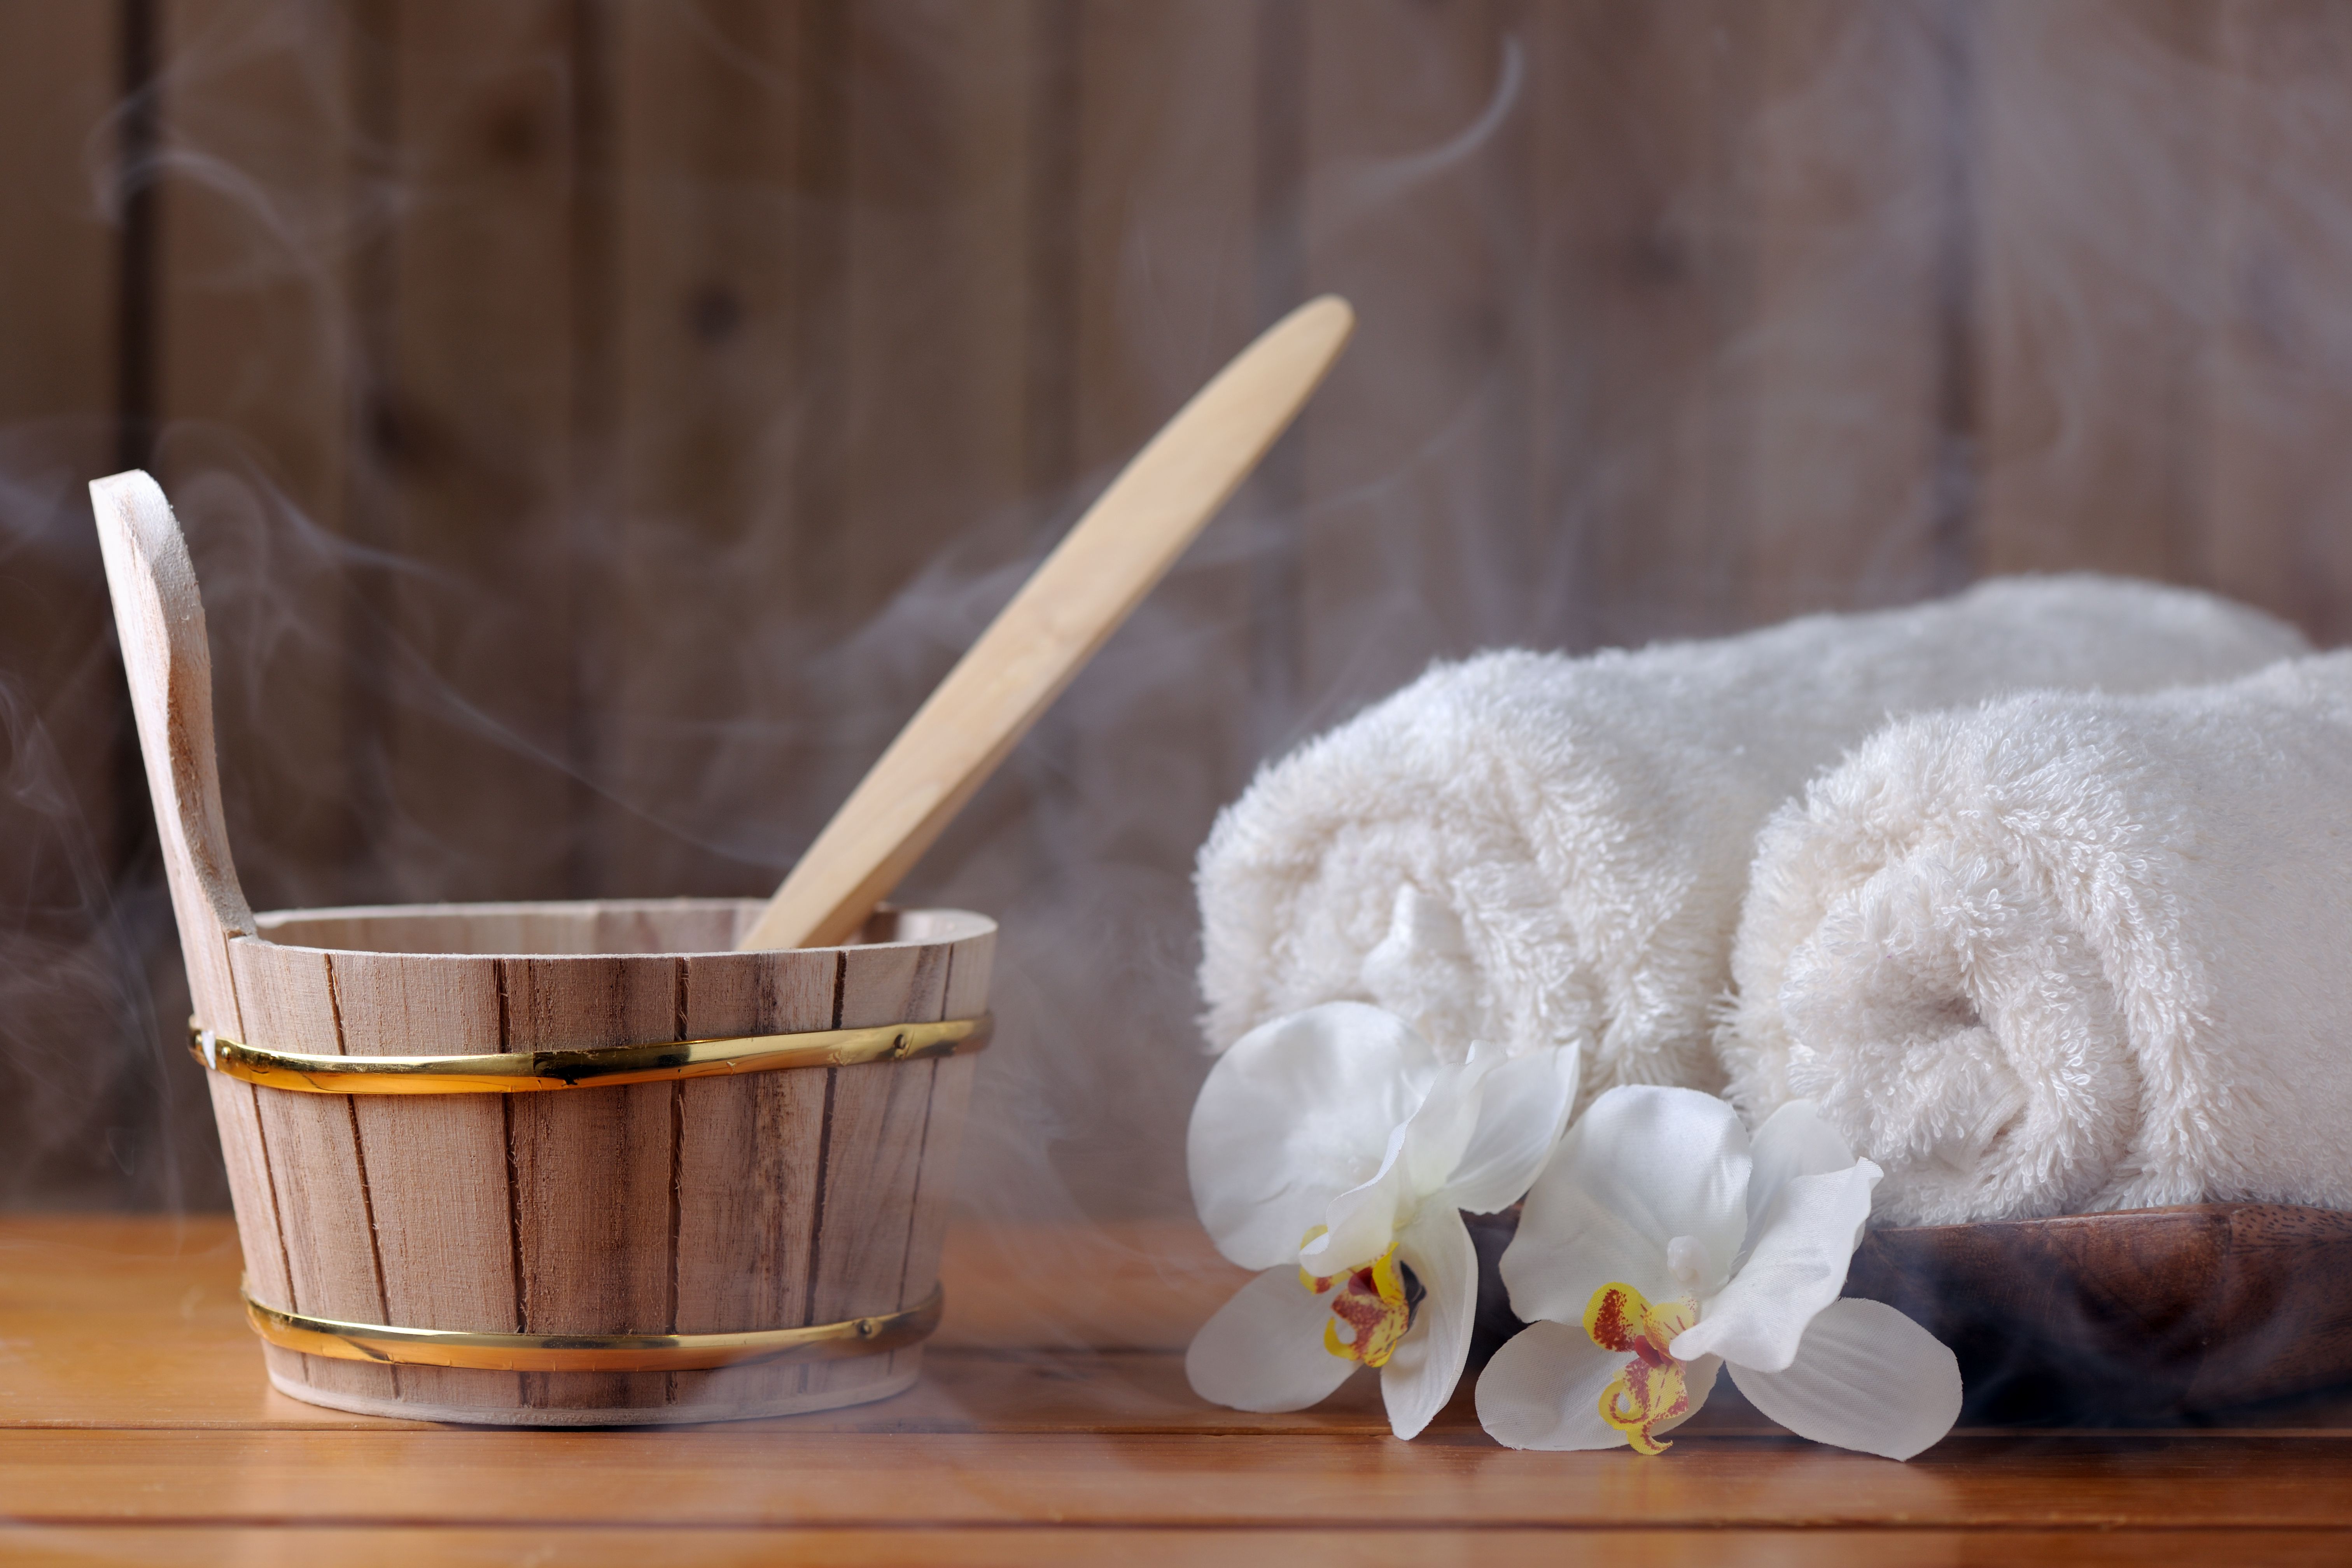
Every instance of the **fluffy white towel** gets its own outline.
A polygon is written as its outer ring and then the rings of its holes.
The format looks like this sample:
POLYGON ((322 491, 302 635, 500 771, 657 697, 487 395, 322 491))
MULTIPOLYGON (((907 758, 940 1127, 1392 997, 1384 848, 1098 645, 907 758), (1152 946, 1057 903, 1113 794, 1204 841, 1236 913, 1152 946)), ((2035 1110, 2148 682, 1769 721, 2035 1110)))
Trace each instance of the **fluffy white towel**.
POLYGON ((1773 808, 1889 715, 2043 684, 2137 690, 2236 675, 2305 648, 2297 633, 2273 618, 2199 593, 2105 578, 1997 580, 1952 600, 1880 614, 1812 616, 1738 637, 1576 658, 1508 651, 1433 668, 1417 682, 1267 768, 1219 819, 1199 858, 1205 1033, 1216 1050, 1268 1018, 1329 1000, 1368 1000, 1404 1016, 1442 1048, 1580 1044, 1586 1098, 1620 1082, 1719 1087, 1710 1011, 1729 985, 1728 952, 1758 828, 1773 808))
POLYGON ((1793 1097, 1811 1096, 1855 1148, 1885 1167, 1876 1216, 1891 1223, 1943 1223, 2238 1198, 2352 1206, 2352 652, 2288 662, 2232 683, 2132 697, 2042 692, 1891 723, 1775 817, 1762 836, 1733 961, 1740 994, 1720 1041, 1737 1103, 1754 1117, 1793 1097))

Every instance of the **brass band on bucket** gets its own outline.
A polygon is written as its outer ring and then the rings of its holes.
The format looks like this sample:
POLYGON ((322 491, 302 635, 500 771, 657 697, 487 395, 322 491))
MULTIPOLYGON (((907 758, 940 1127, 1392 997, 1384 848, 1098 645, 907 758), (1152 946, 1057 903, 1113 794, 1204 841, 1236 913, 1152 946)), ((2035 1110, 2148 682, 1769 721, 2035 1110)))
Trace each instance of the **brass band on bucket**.
POLYGON ((951 1057, 982 1050, 992 1036, 992 1015, 962 1019, 629 1046, 483 1055, 381 1056, 316 1055, 268 1050, 226 1038, 191 1021, 191 1051, 207 1068, 264 1087, 308 1093, 418 1095, 529 1092, 635 1084, 815 1067, 839 1067, 951 1057))
POLYGON ((280 1310, 242 1293, 250 1325, 268 1342, 304 1353, 340 1360, 509 1372, 646 1372, 708 1369, 775 1361, 820 1362, 878 1354, 919 1342, 932 1333, 940 1320, 944 1294, 936 1287, 924 1301, 907 1310, 795 1328, 741 1332, 633 1335, 566 1335, 440 1331, 340 1321, 280 1310))

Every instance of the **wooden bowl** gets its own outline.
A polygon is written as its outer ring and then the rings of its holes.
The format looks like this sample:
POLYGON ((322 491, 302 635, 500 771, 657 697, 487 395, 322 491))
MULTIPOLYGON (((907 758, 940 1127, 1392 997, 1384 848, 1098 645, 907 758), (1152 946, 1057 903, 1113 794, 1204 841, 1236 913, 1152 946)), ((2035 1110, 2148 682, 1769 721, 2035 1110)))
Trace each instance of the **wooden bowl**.
MULTIPOLYGON (((2171 1421, 2352 1383, 2352 1213, 2287 1205, 2223 1203, 2011 1222, 1869 1230, 1854 1255, 1843 1294, 1894 1305, 1953 1348, 1964 1375, 1964 1419, 1983 1424, 2104 1424, 2171 1421)), ((1471 1363, 1480 1365, 1524 1324, 1510 1312, 1497 1265, 1518 1224, 1517 1211, 1467 1216, 1482 1270, 1471 1363)))
POLYGON ((2308 1207, 2254 1204, 2210 1204, 2021 1221, 1871 1230, 1854 1257, 1844 1294, 1895 1305, 1951 1346, 1962 1364, 1968 1419, 1985 1422, 2124 1422, 2174 1419, 2352 1382, 2352 1215, 2308 1207))

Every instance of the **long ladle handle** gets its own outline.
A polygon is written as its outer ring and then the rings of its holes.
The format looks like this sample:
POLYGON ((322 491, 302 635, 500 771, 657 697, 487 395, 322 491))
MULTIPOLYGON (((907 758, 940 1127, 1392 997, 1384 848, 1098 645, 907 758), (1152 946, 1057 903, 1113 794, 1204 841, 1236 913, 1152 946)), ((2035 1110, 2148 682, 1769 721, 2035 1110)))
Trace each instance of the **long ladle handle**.
POLYGON ((1319 384, 1353 331, 1354 312, 1344 300, 1327 295, 1298 308, 1260 337, 1201 389, 1129 464, 938 687, 818 836, 738 946, 770 949, 833 944, 849 938, 1244 480, 1319 384))

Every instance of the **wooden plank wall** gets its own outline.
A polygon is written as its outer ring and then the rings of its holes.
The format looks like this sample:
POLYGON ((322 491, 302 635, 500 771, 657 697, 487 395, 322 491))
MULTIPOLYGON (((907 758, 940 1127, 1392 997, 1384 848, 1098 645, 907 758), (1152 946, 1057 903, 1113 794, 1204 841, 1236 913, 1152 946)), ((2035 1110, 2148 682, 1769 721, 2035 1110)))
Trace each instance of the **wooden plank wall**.
POLYGON ((2095 567, 2214 584, 2293 616, 2323 640, 2352 634, 2352 24, 2318 0, 516 0, 488 7, 446 0, 0 0, 0 1201, 158 1204, 218 1196, 202 1099, 171 1041, 175 983, 78 484, 126 459, 156 465, 187 522, 213 613, 231 832, 255 903, 760 891, 1115 464, 1259 324, 1321 289, 1355 300, 1362 332, 1302 427, 945 840, 908 891, 1003 916, 1004 1039, 978 1082, 973 1167, 1012 1208, 1180 1206, 1179 1130, 1191 1089, 1189 854, 1256 762, 1446 655, 1507 641, 1576 647, 1734 629, 1812 608, 1899 603, 1999 570, 2095 567))

